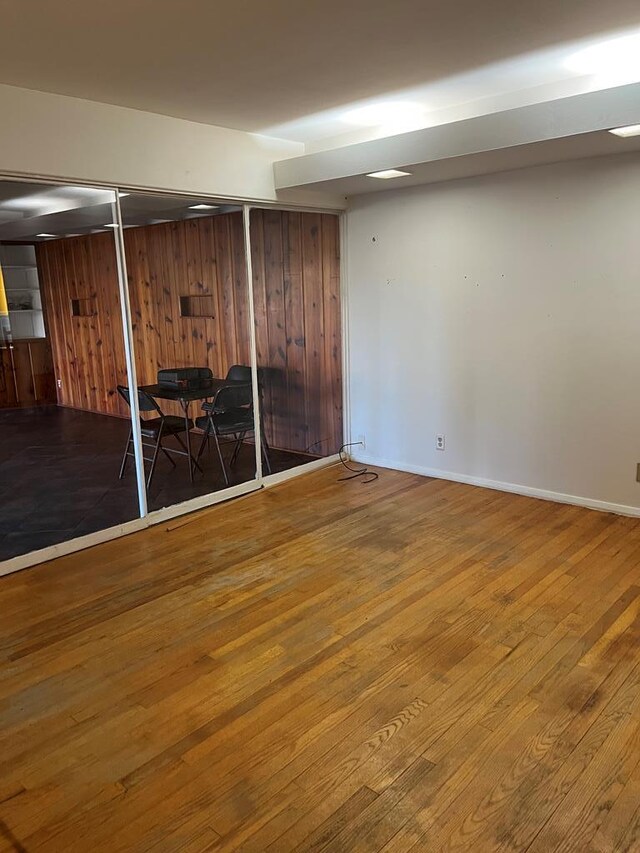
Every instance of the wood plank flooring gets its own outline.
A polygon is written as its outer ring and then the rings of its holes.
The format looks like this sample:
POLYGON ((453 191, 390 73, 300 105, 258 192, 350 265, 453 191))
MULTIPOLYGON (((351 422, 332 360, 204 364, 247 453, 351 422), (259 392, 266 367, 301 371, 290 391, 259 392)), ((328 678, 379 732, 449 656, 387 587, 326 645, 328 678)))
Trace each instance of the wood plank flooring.
POLYGON ((507 851, 604 853, 640 850, 640 521, 397 472, 383 471, 375 483, 337 482, 341 470, 329 468, 273 489, 0 580, 0 851, 246 851, 280 853, 287 851, 507 851))

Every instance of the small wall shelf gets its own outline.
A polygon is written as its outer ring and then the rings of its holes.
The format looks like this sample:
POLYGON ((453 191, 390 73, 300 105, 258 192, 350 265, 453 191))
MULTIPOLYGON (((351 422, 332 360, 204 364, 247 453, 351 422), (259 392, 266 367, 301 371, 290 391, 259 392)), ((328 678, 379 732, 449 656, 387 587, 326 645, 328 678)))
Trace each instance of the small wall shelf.
POLYGON ((96 300, 91 298, 71 298, 71 313, 73 317, 88 317, 97 315, 96 300))
POLYGON ((213 295, 186 295, 179 297, 180 301, 180 315, 184 318, 204 318, 215 319, 215 304, 213 295))

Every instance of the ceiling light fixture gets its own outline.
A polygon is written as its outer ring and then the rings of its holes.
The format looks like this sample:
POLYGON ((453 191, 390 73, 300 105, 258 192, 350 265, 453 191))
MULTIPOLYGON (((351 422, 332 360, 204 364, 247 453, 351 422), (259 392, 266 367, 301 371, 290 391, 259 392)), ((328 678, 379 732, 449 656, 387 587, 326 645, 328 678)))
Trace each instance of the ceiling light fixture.
POLYGON ((190 206, 189 209, 196 210, 204 210, 217 209, 219 205, 214 205, 203 203, 190 206))
POLYGON ((36 235, 37 238, 51 238, 56 236, 57 235, 46 233, 41 233, 36 235))
POLYGON ((118 196, 119 198, 123 198, 128 196, 131 194, 127 192, 118 192, 118 196))
POLYGON ((119 227, 117 223, 109 223, 104 226, 105 227, 110 228, 114 228, 114 229, 119 227))
POLYGON ((369 173, 365 176, 372 178, 374 178, 386 180, 399 177, 408 176, 412 174, 412 173, 395 169, 389 169, 371 173, 369 173))
POLYGON ((610 133, 620 137, 626 138, 629 137, 640 136, 640 124, 632 125, 608 130, 610 133))

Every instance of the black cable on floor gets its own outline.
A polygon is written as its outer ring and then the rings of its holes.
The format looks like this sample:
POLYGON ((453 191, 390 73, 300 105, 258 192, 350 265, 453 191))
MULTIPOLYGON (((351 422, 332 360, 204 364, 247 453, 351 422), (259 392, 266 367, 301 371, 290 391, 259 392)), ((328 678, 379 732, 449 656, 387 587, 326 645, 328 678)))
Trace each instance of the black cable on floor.
POLYGON ((339 450, 339 455, 342 465, 352 474, 337 479, 342 482, 352 480, 361 477, 365 477, 360 482, 364 484, 370 483, 378 479, 379 475, 375 472, 369 470, 366 466, 360 469, 350 467, 350 462, 349 458, 344 451, 347 447, 361 444, 361 442, 344 443, 339 450))

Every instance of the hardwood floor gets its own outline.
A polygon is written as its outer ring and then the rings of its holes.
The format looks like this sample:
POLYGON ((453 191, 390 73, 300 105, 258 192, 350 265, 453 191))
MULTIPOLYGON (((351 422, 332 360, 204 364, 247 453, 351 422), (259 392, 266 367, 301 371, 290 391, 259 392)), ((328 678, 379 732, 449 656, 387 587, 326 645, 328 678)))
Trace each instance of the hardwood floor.
POLYGON ((3 665, 0 674, 0 849, 35 851, 385 851, 581 851, 640 851, 640 521, 386 470, 373 484, 337 483, 340 469, 330 468, 276 488, 0 580, 3 665))

